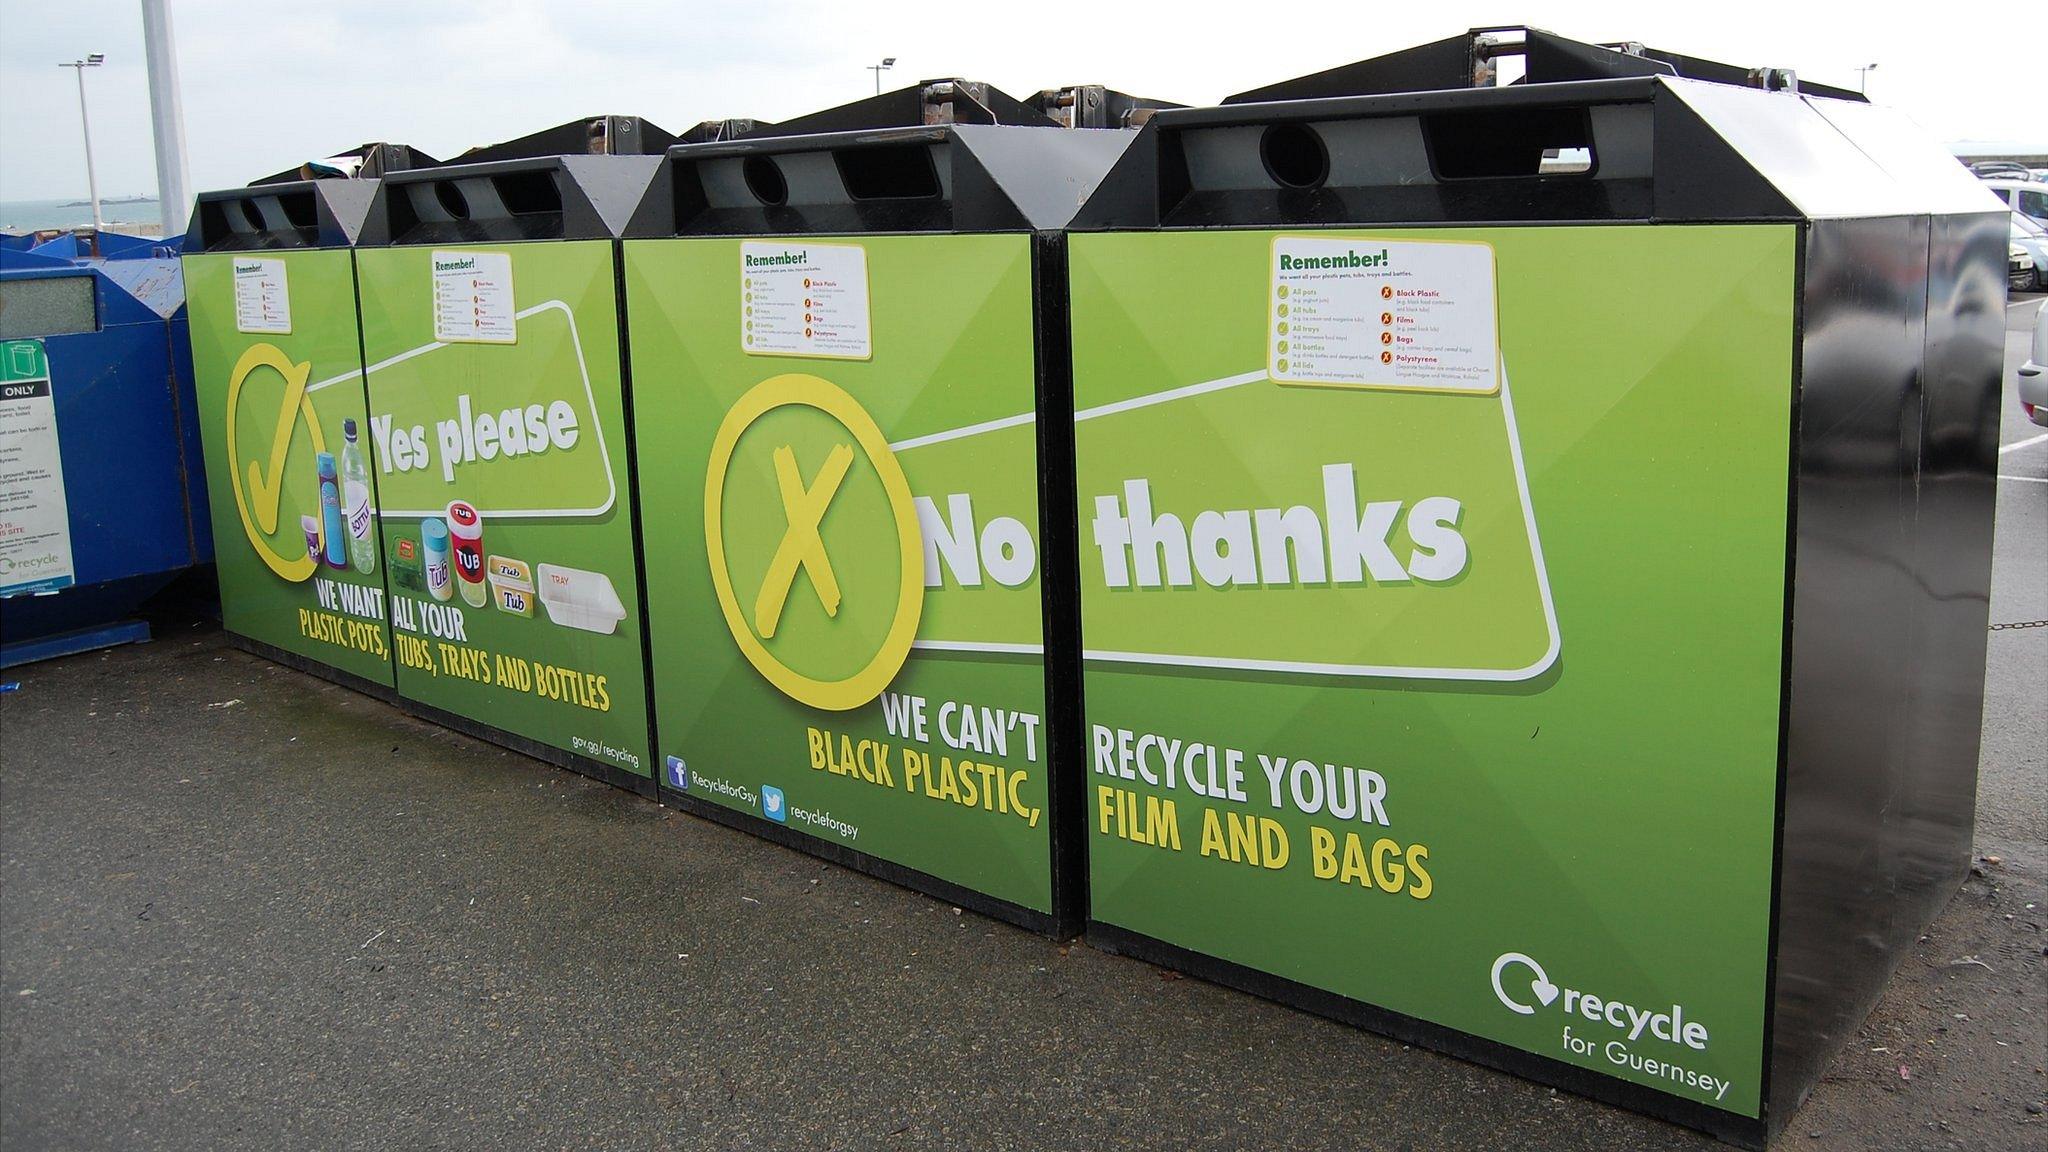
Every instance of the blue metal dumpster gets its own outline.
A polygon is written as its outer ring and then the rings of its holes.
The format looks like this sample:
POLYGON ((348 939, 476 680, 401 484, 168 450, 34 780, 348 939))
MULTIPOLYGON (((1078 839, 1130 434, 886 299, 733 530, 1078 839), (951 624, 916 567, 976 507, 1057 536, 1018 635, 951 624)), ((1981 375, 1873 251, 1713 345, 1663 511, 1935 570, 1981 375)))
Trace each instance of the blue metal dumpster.
POLYGON ((183 337, 183 289, 175 241, 87 233, 26 245, 15 237, 0 245, 0 602, 0 667, 147 637, 147 626, 127 618, 140 604, 189 568, 208 559, 210 534, 193 516, 205 506, 191 489, 196 450, 189 348, 183 337))

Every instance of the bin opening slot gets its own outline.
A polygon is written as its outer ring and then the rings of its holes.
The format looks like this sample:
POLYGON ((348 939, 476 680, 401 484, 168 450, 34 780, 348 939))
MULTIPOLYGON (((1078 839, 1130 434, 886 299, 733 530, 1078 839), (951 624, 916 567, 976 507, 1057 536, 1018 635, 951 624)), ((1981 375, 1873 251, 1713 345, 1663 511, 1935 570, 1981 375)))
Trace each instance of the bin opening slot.
POLYGON ((1269 126, 1261 135, 1259 146, 1260 159, 1268 175, 1283 188, 1309 190, 1323 186, 1330 174, 1329 152, 1321 136, 1313 126, 1299 123, 1281 123, 1269 126))
POLYGON ((455 181, 437 181, 432 184, 434 199, 450 217, 457 220, 466 220, 469 216, 469 205, 466 197, 455 181))
POLYGON ((789 190, 787 181, 780 167, 772 157, 755 155, 744 158, 741 168, 743 179, 748 189, 764 206, 778 207, 787 203, 789 190))
POLYGON ((516 216, 537 215, 559 215, 563 210, 562 196, 553 170, 532 170, 494 175, 491 180, 501 201, 509 213, 516 216))
POLYGON ((921 142, 834 150, 833 157, 847 194, 855 201, 890 199, 932 199, 942 196, 940 183, 928 146, 921 142))
POLYGON ((298 229, 317 229, 318 221, 313 192, 308 191, 278 195, 274 198, 290 227, 298 229))
POLYGON ((198 206, 200 234, 208 248, 225 244, 231 247, 250 243, 273 244, 297 244, 311 241, 319 226, 318 211, 313 191, 300 191, 291 193, 261 193, 202 200, 198 206))
POLYGON ((1583 107, 1477 109, 1428 113, 1420 119, 1434 174, 1438 180, 1491 179, 1553 175, 1591 176, 1598 168, 1588 110, 1583 107))

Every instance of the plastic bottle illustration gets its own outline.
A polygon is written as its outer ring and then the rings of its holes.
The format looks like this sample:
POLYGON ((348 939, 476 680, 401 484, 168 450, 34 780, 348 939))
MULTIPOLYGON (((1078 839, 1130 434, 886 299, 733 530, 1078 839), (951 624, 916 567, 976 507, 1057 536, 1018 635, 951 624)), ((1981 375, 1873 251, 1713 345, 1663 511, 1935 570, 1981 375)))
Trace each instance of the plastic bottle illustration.
POLYGON ((320 489, 320 501, 326 564, 333 568, 343 569, 348 566, 348 547, 342 512, 335 457, 333 453, 321 452, 316 457, 320 489))
POLYGON ((428 593, 437 601, 449 601, 453 594, 448 532, 441 518, 430 517, 423 520, 421 526, 421 545, 424 580, 428 593))
POLYGON ((489 598, 482 541, 481 515, 473 505, 460 500, 449 503, 446 512, 446 523, 455 570, 456 583, 465 602, 473 607, 482 608, 489 598))
POLYGON ((341 458, 345 518, 348 531, 348 551, 352 565, 360 573, 371 574, 375 567, 375 546, 371 537, 372 519, 368 471, 363 451, 359 443, 358 426, 353 418, 344 419, 345 444, 341 458))

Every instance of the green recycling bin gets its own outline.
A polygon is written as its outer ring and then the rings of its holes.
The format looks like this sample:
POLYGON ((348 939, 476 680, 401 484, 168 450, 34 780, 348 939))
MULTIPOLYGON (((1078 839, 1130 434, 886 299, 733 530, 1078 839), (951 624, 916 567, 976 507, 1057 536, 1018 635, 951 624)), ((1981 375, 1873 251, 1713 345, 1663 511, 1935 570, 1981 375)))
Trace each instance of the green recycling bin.
POLYGON ((1530 30, 1523 84, 1473 91, 1475 38, 1446 42, 1263 93, 1272 102, 1157 113, 1075 222, 1069 242, 1085 716, 1090 940, 1756 1145, 1783 1124, 1967 866, 1985 637, 2001 320, 1998 206, 1954 160, 1891 114, 1851 99, 1804 94, 1768 70, 1751 86, 1677 78, 1666 58, 1572 44, 1530 30))
POLYGON ((422 715, 625 787, 652 791, 627 389, 620 348, 615 237, 660 161, 644 156, 567 156, 453 166, 389 177, 380 187, 357 251, 368 407, 391 584, 392 649, 400 700, 422 715))
POLYGON ((1067 932, 1079 922, 1079 751, 1074 724, 1072 526, 1065 485, 1047 483, 1068 470, 1060 228, 1130 139, 1129 132, 960 124, 678 146, 624 243, 654 689, 665 800, 1038 930, 1067 932))
POLYGON ((394 685, 384 561, 376 529, 377 479, 370 461, 371 429, 363 386, 352 245, 377 183, 372 180, 323 180, 255 186, 199 195, 183 259, 196 390, 224 627, 239 641, 277 660, 389 697, 394 685))

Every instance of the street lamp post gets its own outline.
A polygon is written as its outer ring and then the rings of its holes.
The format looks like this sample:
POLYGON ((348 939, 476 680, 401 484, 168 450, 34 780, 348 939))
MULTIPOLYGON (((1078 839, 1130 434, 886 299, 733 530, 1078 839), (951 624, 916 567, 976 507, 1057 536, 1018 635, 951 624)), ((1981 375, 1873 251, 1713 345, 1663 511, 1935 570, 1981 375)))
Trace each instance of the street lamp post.
POLYGON ((1879 67, 1878 63, 1872 63, 1865 66, 1860 66, 1855 69, 1859 74, 1859 94, 1864 94, 1866 90, 1866 81, 1868 73, 1875 70, 1879 67))
POLYGON ((876 94, 879 95, 881 90, 881 72, 893 68, 896 62, 896 57, 886 57, 879 64, 867 66, 867 69, 874 73, 876 94))
POLYGON ((105 54, 93 53, 82 59, 71 62, 60 63, 59 67, 71 67, 76 71, 84 142, 89 194, 94 229, 99 231, 103 223, 93 164, 89 122, 82 74, 86 68, 102 66, 105 54))

